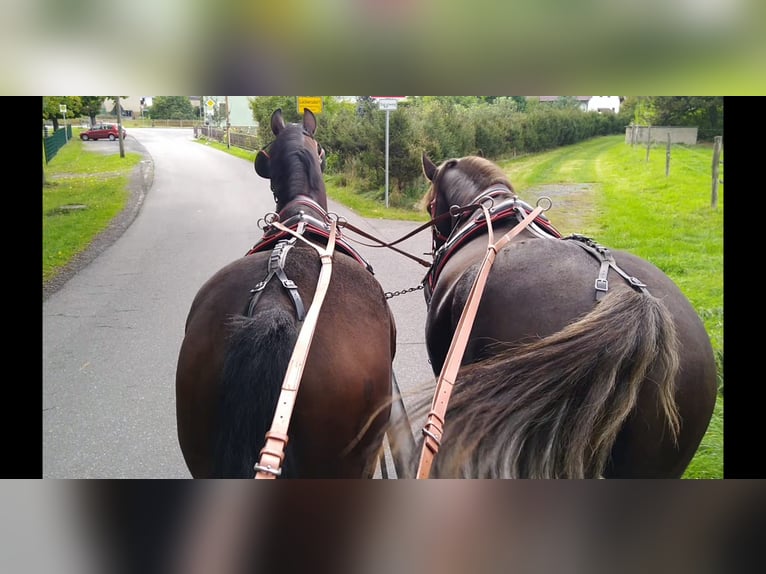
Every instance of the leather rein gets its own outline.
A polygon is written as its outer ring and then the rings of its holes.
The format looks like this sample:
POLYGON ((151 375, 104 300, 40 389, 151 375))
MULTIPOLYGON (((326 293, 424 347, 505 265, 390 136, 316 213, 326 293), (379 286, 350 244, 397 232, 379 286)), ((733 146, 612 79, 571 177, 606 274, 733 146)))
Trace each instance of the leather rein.
POLYGON ((490 211, 492 204, 492 197, 487 197, 480 205, 486 222, 488 241, 487 249, 477 275, 473 283, 464 308, 459 320, 443 366, 436 383, 436 388, 427 420, 422 430, 424 440, 416 476, 417 480, 429 478, 431 466, 440 446, 447 407, 468 341, 490 270, 499 251, 520 232, 525 229, 544 211, 550 208, 550 200, 546 198, 538 199, 538 205, 508 232, 495 242, 490 211), (540 204, 543 199, 548 200, 545 208, 540 204))
POLYGON ((259 462, 254 466, 256 479, 274 479, 281 474, 281 466, 285 456, 284 452, 288 439, 288 429, 292 413, 321 308, 328 289, 332 272, 332 258, 336 240, 337 224, 337 217, 327 214, 330 227, 329 238, 325 247, 312 243, 300 233, 275 220, 271 221, 270 225, 302 241, 316 250, 320 256, 321 264, 320 272, 314 297, 304 319, 284 377, 276 409, 270 430, 266 434, 266 442, 260 453, 259 462))

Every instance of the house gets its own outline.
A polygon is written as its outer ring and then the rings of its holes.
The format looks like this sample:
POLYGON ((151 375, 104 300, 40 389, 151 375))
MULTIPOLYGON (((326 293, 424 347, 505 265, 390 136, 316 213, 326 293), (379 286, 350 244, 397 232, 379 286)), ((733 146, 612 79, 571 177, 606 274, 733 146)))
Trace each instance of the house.
MULTIPOLYGON (((601 113, 606 112, 619 113, 620 105, 620 96, 574 96, 583 111, 595 111, 601 113)), ((557 101, 561 96, 539 96, 539 101, 542 103, 557 101)))
POLYGON ((619 113, 621 100, 619 96, 591 96, 588 102, 588 111, 606 112, 619 113))

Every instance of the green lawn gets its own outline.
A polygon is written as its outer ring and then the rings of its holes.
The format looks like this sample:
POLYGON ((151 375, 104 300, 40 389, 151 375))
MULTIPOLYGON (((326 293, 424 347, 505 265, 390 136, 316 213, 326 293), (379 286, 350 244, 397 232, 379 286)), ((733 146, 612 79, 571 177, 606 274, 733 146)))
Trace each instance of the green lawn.
POLYGON ((139 153, 126 153, 124 159, 117 154, 104 154, 84 149, 84 143, 76 136, 70 140, 44 168, 46 182, 43 188, 43 262, 43 282, 48 281, 77 254, 83 251, 123 208, 129 198, 127 187, 130 172, 142 159, 139 153))

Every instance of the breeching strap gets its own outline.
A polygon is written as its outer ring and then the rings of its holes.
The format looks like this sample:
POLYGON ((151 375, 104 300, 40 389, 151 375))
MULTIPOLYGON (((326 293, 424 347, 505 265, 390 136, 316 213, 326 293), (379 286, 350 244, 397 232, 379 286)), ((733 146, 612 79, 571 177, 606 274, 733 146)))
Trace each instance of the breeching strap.
POLYGON ((328 289, 332 272, 332 258, 336 239, 337 219, 331 216, 330 221, 331 227, 329 237, 325 248, 316 245, 277 221, 271 222, 275 227, 291 234, 311 246, 318 252, 321 262, 320 272, 314 296, 300 331, 286 371, 271 428, 266 434, 266 442, 260 453, 260 460, 254 467, 256 471, 255 479, 273 479, 281 474, 281 465, 284 458, 284 450, 288 440, 288 428, 308 354, 322 304, 328 289))
POLYGON ((424 441, 416 477, 418 479, 429 479, 431 466, 440 446, 447 406, 472 328, 490 270, 499 251, 514 237, 524 229, 545 209, 539 204, 518 224, 495 243, 489 208, 483 203, 481 205, 487 222, 488 244, 486 253, 470 291, 464 308, 459 320, 442 369, 437 381, 435 392, 430 411, 423 429, 424 441))

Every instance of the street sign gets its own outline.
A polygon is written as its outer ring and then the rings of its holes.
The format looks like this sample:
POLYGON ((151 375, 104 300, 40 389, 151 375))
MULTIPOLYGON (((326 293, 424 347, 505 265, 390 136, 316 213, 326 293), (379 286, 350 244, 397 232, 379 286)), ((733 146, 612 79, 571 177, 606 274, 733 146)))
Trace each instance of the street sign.
POLYGON ((60 113, 65 114, 67 110, 67 106, 63 104, 60 104, 60 113))
POLYGON ((380 110, 390 111, 397 110, 398 105, 398 101, 394 99, 378 99, 378 105, 380 110))
POLYGON ((213 99, 209 98, 208 98, 206 102, 207 107, 211 109, 215 106, 215 102, 213 99))
POLYGON ((297 101, 298 113, 302 115, 305 108, 310 109, 313 113, 318 114, 322 112, 322 97, 312 97, 298 96, 297 101))

